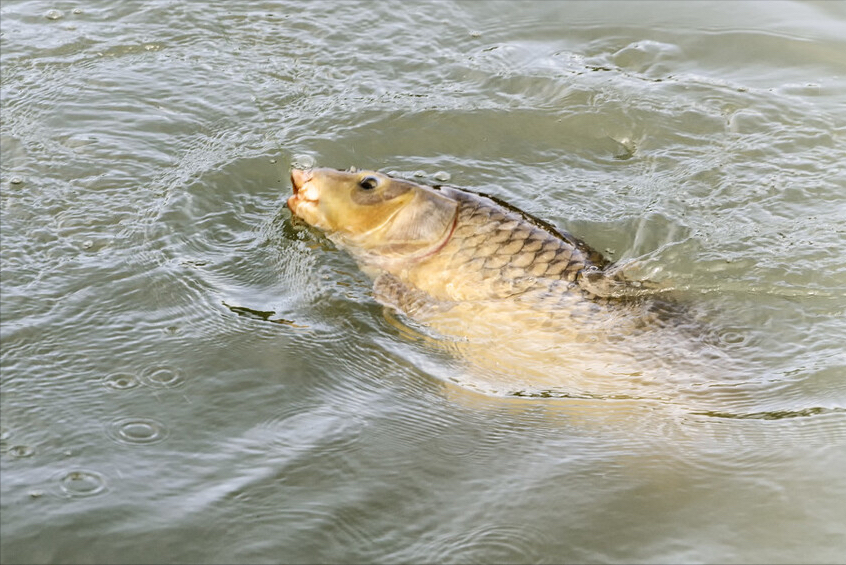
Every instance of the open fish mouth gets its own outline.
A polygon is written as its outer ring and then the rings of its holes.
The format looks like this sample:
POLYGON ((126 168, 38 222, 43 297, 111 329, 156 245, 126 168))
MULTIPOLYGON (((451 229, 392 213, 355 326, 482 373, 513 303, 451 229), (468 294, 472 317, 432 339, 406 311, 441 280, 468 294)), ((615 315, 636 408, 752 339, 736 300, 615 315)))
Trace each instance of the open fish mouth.
POLYGON ((291 174, 291 181, 293 189, 293 195, 287 199, 288 208, 295 214, 297 214, 297 209, 305 203, 316 204, 319 200, 319 189, 311 182, 313 178, 313 174, 310 170, 292 169, 291 174))

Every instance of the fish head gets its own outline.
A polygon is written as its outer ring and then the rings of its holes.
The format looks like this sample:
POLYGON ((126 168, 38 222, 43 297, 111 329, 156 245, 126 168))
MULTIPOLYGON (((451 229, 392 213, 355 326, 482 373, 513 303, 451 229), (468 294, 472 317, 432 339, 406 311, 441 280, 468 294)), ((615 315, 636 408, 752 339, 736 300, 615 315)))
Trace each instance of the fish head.
POLYGON ((342 171, 325 168, 307 170, 293 169, 291 175, 293 194, 287 202, 290 211, 307 223, 323 231, 347 247, 369 252, 394 255, 413 254, 442 243, 452 231, 458 207, 457 201, 432 188, 389 176, 376 171, 342 171))

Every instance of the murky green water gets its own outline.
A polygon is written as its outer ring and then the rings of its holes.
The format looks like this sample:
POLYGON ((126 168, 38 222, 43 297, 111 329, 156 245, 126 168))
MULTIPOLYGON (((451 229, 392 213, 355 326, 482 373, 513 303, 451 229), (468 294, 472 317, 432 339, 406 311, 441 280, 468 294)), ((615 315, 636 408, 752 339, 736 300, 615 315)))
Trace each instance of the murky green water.
POLYGON ((3 563, 374 562, 841 562, 846 551, 846 4, 834 2, 559 3, 465 2, 7 2, 0 7, 2 70, 2 359, 0 545, 3 563), (312 161, 322 166, 379 168, 431 182, 447 173, 452 184, 495 195, 575 233, 641 275, 670 285, 717 328, 728 363, 683 401, 649 399, 502 399, 467 393, 450 383, 463 362, 414 338, 386 318, 351 259, 291 220, 284 206, 291 163, 312 161))

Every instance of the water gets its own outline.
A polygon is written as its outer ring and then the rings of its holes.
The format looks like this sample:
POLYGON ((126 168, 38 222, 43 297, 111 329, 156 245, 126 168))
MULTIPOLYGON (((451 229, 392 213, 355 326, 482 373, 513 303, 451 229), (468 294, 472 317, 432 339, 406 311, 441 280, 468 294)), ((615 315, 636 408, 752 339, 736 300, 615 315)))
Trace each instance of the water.
POLYGON ((6 2, 0 7, 2 66, 2 364, 0 557, 6 563, 277 562, 840 562, 846 554, 846 316, 846 39, 846 8, 836 2, 696 3, 325 2, 203 3, 6 2), (670 285, 719 330, 719 347, 731 362, 684 401, 626 398, 503 399, 475 394, 452 383, 463 362, 420 339, 371 300, 368 281, 345 254, 291 219, 284 206, 291 164, 375 168, 493 194, 580 236, 637 274, 670 285))

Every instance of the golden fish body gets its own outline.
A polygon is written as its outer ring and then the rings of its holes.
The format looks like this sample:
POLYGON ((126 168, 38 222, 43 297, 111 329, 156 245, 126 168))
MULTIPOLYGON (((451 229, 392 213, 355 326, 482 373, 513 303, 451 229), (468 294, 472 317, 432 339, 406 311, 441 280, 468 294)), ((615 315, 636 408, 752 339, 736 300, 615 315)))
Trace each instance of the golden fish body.
POLYGON ((488 197, 450 187, 431 188, 370 171, 352 173, 326 169, 296 170, 292 172, 293 195, 288 202, 289 208, 308 223, 326 232, 329 237, 355 256, 365 270, 389 276, 377 280, 377 296, 394 298, 396 307, 408 312, 413 305, 405 300, 419 299, 421 291, 432 300, 446 303, 482 300, 516 300, 553 306, 575 291, 586 290, 589 275, 596 275, 607 263, 599 254, 575 238, 488 197))
MULTIPOLYGON (((638 294, 624 281, 607 273, 608 261, 581 241, 492 198, 451 187, 429 187, 371 171, 346 172, 329 169, 294 170, 291 175, 294 193, 287 202, 292 212, 352 254, 374 281, 375 298, 444 335, 457 338, 446 345, 485 370, 483 375, 460 379, 483 392, 501 394, 531 394, 562 389, 587 391, 591 394, 619 394, 626 387, 615 379, 598 388, 594 385, 610 376, 627 376, 630 383, 642 380, 644 363, 653 369, 662 364, 649 358, 655 354, 653 341, 621 343, 622 337, 636 334, 656 320, 655 308, 626 298, 638 294)), ((664 346, 674 349, 673 338, 663 337, 664 346)))

